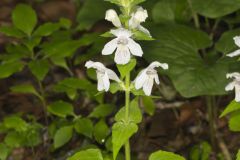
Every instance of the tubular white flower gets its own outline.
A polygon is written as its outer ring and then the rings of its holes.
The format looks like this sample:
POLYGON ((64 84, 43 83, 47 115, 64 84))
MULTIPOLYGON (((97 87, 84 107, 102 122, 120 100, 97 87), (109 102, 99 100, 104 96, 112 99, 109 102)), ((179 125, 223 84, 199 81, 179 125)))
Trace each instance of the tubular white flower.
POLYGON ((98 83, 97 87, 98 91, 104 91, 102 90, 108 91, 110 87, 110 79, 115 81, 120 82, 120 80, 114 71, 111 70, 107 68, 101 63, 99 62, 87 61, 85 65, 85 68, 86 66, 89 70, 89 68, 93 68, 96 69, 98 83))
POLYGON ((228 78, 233 78, 233 81, 228 84, 225 88, 226 91, 229 91, 234 89, 235 87, 235 100, 236 102, 240 102, 240 73, 236 72, 232 72, 234 73, 230 73, 226 75, 227 78, 230 79, 228 78))
POLYGON ((115 10, 111 9, 110 9, 106 11, 105 19, 113 23, 114 26, 119 28, 119 27, 123 26, 121 24, 121 22, 119 18, 118 15, 115 10))
POLYGON ((154 62, 153 62, 145 69, 141 71, 134 81, 135 81, 135 87, 137 90, 141 88, 143 88, 144 93, 148 96, 152 94, 151 93, 154 81, 154 79, 157 84, 160 84, 159 78, 156 70, 154 69, 157 67, 161 67, 166 70, 167 68, 168 70, 168 64, 164 63, 160 63, 156 61, 154 62))
MULTIPOLYGON (((226 55, 229 57, 234 57, 240 55, 240 49, 237 50, 226 55)), ((239 48, 240 46, 240 36, 236 36, 233 38, 235 43, 239 48)))
POLYGON ((132 13, 131 18, 129 21, 129 24, 130 28, 135 29, 137 29, 149 35, 150 36, 151 36, 149 31, 140 24, 143 22, 145 22, 146 18, 147 20, 148 15, 147 10, 145 10, 141 7, 139 7, 135 13, 132 13))
POLYGON ((126 64, 130 61, 131 57, 131 54, 135 56, 137 56, 141 57, 143 54, 143 52, 141 46, 132 39, 131 40, 132 33, 128 30, 121 28, 120 29, 112 30, 110 32, 118 38, 115 38, 106 44, 103 49, 102 52, 103 55, 109 55, 113 53, 116 49, 115 57, 114 59, 117 64, 126 64))

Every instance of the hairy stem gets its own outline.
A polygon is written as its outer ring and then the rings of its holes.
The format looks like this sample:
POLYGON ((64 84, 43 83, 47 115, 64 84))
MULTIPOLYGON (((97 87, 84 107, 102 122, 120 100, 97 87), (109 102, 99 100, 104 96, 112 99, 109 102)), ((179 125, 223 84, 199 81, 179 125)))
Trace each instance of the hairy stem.
MULTIPOLYGON (((125 82, 125 88, 126 86, 125 95, 125 123, 129 123, 129 114, 130 98, 130 73, 126 75, 125 82)), ((131 160, 130 145, 129 141, 128 139, 125 145, 125 160, 131 160)))

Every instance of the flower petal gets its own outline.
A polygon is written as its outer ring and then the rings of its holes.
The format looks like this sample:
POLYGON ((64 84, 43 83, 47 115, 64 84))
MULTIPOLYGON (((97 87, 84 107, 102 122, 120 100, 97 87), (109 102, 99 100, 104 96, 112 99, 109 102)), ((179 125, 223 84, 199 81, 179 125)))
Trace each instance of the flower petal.
POLYGON ((159 86, 160 83, 159 78, 157 74, 155 74, 154 77, 154 79, 157 85, 158 84, 159 86))
POLYGON ((110 87, 110 83, 109 78, 107 73, 106 71, 102 78, 104 87, 105 92, 106 91, 108 91, 110 87))
POLYGON ((236 72, 232 72, 234 73, 228 73, 226 76, 226 78, 229 78, 227 79, 231 78, 235 78, 235 79, 240 81, 240 73, 236 72))
POLYGON ((128 46, 132 54, 136 56, 142 57, 143 53, 142 49, 140 45, 130 38, 128 40, 128 46))
POLYGON ((234 82, 230 82, 225 88, 226 92, 227 91, 233 90, 235 86, 235 82, 233 81, 234 82))
POLYGON ((157 67, 161 67, 166 70, 167 68, 168 70, 168 64, 166 63, 161 63, 157 61, 155 61, 151 63, 147 68, 149 69, 153 69, 157 67))
POLYGON ((127 64, 130 60, 131 56, 130 58, 130 52, 128 48, 126 47, 128 46, 122 46, 122 45, 118 47, 116 52, 115 55, 114 61, 118 64, 123 64, 121 65, 127 64))
POLYGON ((106 71, 108 75, 109 79, 114 80, 118 82, 120 82, 120 80, 115 72, 109 69, 106 70, 106 71))
POLYGON ((117 43, 118 39, 116 38, 112 40, 105 45, 102 51, 102 55, 108 55, 112 54, 117 47, 117 43))
POLYGON ((239 85, 235 85, 235 100, 236 102, 240 102, 240 85, 238 84, 239 85))
POLYGON ((235 43, 239 48, 240 46, 240 36, 236 36, 233 38, 235 43))
POLYGON ((226 55, 226 56, 230 57, 234 57, 240 55, 240 49, 237 50, 226 55))
POLYGON ((104 86, 103 79, 100 73, 99 75, 97 72, 97 81, 98 79, 97 90, 99 91, 103 91, 104 90, 104 86))
POLYGON ((141 71, 138 75, 134 81, 135 81, 135 87, 137 90, 143 87, 143 85, 148 77, 148 75, 146 73, 147 70, 145 69, 141 71))
POLYGON ((143 86, 143 90, 146 95, 149 96, 151 95, 153 84, 153 78, 152 77, 148 77, 148 78, 145 82, 143 86))
POLYGON ((149 31, 149 30, 144 27, 140 25, 138 26, 138 30, 146 34, 151 37, 152 37, 149 31))

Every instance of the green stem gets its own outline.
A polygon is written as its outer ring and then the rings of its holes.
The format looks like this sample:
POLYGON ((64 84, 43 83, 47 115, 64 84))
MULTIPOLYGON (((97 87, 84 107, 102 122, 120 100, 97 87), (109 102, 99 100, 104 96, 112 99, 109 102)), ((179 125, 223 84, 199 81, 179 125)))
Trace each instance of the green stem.
POLYGON ((208 115, 209 122, 210 132, 210 137, 212 146, 215 151, 216 146, 215 135, 216 135, 215 124, 215 112, 214 114, 215 110, 214 101, 215 100, 214 97, 210 96, 207 96, 206 99, 207 103, 208 115))
POLYGON ((191 10, 194 22, 196 28, 200 28, 200 25, 198 16, 194 10, 193 9, 191 0, 188 0, 188 3, 191 10))
MULTIPOLYGON (((130 98, 130 73, 126 75, 125 82, 125 88, 126 86, 125 95, 125 123, 129 123, 129 114, 130 98)), ((130 148, 130 144, 128 139, 125 145, 125 160, 131 160, 130 151, 131 153, 130 148)))

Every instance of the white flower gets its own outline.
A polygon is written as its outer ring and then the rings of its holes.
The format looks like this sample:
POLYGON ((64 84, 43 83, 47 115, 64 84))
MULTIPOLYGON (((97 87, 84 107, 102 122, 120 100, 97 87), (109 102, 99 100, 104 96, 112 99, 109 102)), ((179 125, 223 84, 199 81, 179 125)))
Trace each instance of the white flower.
POLYGON ((111 33, 117 37, 106 44, 103 49, 102 52, 103 55, 109 55, 113 53, 116 49, 115 57, 114 59, 117 64, 126 64, 130 61, 131 57, 131 54, 137 56, 141 57, 143 54, 143 52, 141 46, 132 39, 131 40, 132 33, 128 30, 121 28, 120 29, 112 30, 111 29, 111 33))
POLYGON ((110 9, 106 11, 105 19, 113 23, 113 25, 117 27, 121 27, 122 26, 119 18, 115 10, 111 9, 110 9))
POLYGON ((227 78, 230 79, 228 78, 233 78, 233 81, 228 84, 225 88, 226 91, 229 91, 234 89, 235 87, 235 101, 240 102, 240 73, 236 72, 232 73, 230 73, 226 75, 227 78))
POLYGON ((104 91, 102 90, 108 91, 110 87, 110 79, 115 81, 120 82, 120 80, 114 71, 111 70, 107 68, 101 63, 99 62, 87 61, 85 65, 85 67, 90 68, 92 68, 96 69, 98 84, 97 88, 99 92, 100 91, 104 91))
POLYGON ((153 62, 145 69, 141 71, 135 80, 135 87, 137 90, 141 88, 143 88, 144 93, 148 96, 152 94, 151 93, 154 81, 154 79, 157 84, 160 84, 159 78, 156 70, 154 69, 157 67, 161 67, 166 70, 167 68, 168 70, 168 64, 164 63, 160 63, 156 61, 154 62, 153 62))
MULTIPOLYGON (((237 50, 231 53, 227 54, 228 57, 234 57, 240 55, 240 49, 237 50)), ((239 48, 240 46, 240 36, 236 36, 233 38, 235 43, 239 48)))
POLYGON ((147 10, 145 10, 141 7, 139 7, 136 12, 131 15, 131 19, 129 21, 129 27, 133 29, 137 29, 149 35, 150 36, 151 36, 149 31, 140 24, 143 22, 145 22, 146 18, 147 20, 148 15, 147 10))

